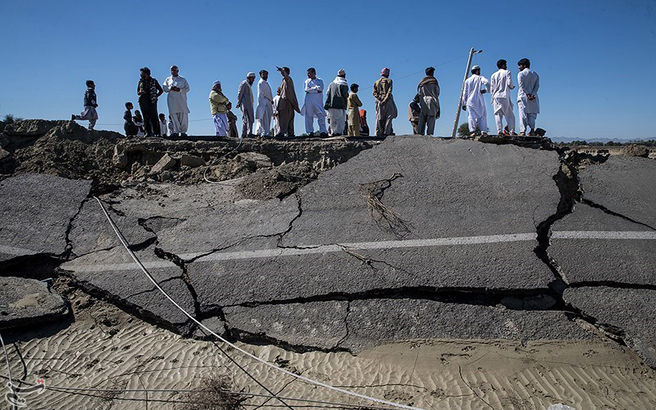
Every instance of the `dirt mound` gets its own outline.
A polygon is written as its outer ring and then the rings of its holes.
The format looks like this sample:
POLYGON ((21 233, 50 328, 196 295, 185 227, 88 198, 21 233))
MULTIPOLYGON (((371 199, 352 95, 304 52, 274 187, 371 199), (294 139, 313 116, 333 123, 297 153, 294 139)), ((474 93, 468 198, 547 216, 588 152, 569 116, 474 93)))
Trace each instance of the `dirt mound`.
POLYGON ((111 155, 112 149, 116 141, 120 138, 120 134, 107 131, 89 131, 73 122, 63 121, 25 120, 5 126, 0 141, 6 153, 5 157, 0 160, 0 172, 5 174, 26 173, 45 173, 72 179, 92 179, 99 185, 116 183, 116 175, 112 174, 111 155))
POLYGON ((271 169, 262 169, 245 177, 241 183, 237 186, 237 190, 243 197, 251 199, 266 199, 277 198, 281 199, 293 193, 299 188, 305 185, 317 177, 319 173, 308 161, 300 161, 281 165, 271 169))

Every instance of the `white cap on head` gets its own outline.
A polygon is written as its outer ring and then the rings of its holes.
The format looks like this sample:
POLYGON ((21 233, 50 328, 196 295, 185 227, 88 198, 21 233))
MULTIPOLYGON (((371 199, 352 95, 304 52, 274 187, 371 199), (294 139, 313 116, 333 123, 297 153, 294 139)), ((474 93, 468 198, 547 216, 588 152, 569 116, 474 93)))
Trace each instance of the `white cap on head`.
POLYGON ((247 74, 247 78, 254 77, 256 77, 255 73, 253 72, 248 72, 247 74))
POLYGON ((345 71, 344 69, 340 69, 337 74, 339 76, 345 76, 345 71))
POLYGON ((213 87, 218 86, 216 85, 221 86, 221 82, 217 80, 217 81, 214 82, 212 86, 213 87))
POLYGON ((475 64, 472 68, 472 70, 478 70, 476 69, 480 70, 480 66, 476 65, 475 64))

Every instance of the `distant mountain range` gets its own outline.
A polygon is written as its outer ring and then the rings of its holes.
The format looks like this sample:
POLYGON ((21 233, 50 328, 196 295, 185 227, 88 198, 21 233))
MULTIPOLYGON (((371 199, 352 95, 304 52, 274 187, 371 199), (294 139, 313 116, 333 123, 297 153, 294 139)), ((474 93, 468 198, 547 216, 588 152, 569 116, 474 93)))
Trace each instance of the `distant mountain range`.
POLYGON ((591 143, 603 143, 614 142, 623 144, 634 143, 639 143, 647 141, 654 141, 656 138, 652 137, 636 138, 629 138, 631 139, 623 138, 592 138, 570 137, 549 137, 554 142, 560 142, 585 141, 591 143))

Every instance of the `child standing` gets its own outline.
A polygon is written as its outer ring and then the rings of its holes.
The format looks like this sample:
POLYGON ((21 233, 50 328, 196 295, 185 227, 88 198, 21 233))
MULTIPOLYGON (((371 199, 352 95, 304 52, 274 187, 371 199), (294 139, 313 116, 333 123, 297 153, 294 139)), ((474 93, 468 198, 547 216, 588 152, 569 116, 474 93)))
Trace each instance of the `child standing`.
POLYGON ((360 135, 360 124, 359 107, 361 107, 362 103, 357 95, 358 90, 360 85, 353 83, 350 87, 350 93, 347 100, 347 107, 349 111, 348 116, 348 136, 356 136, 356 137, 360 135))
POLYGON ((137 127, 137 132, 136 136, 139 137, 144 137, 145 133, 144 132, 144 121, 140 111, 139 110, 135 110, 135 114, 133 119, 135 124, 137 127))
POLYGON ((133 105, 130 101, 125 103, 126 110, 123 117, 125 121, 124 126, 125 135, 129 137, 136 136, 138 132, 138 128, 133 119, 131 111, 133 109, 133 105))
POLYGON ((96 109, 98 107, 97 102, 95 90, 95 83, 91 80, 87 80, 86 83, 87 89, 85 93, 84 100, 84 111, 79 115, 72 114, 71 121, 78 120, 89 120, 88 130, 93 130, 97 120, 98 116, 96 109))
POLYGON ((165 114, 161 113, 159 115, 160 132, 160 136, 165 137, 167 136, 167 123, 165 114))
POLYGON ((418 126, 420 118, 421 110, 420 103, 419 105, 420 97, 418 93, 409 104, 408 113, 408 118, 413 130, 413 134, 418 135, 419 131, 418 126))
POLYGON ((236 124, 238 118, 237 117, 231 110, 232 106, 231 103, 228 103, 227 108, 227 116, 229 125, 228 132, 228 137, 233 138, 239 139, 238 130, 236 124))

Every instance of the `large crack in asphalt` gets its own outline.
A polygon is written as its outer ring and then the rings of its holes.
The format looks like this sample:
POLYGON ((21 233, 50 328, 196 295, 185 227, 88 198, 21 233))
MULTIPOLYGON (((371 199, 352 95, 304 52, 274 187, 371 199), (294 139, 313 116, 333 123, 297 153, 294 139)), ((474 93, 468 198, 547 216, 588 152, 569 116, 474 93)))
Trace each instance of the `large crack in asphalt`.
POLYGON ((582 196, 580 202, 594 208, 598 209, 605 213, 625 220, 638 225, 648 228, 652 230, 656 230, 656 228, 646 223, 641 222, 634 219, 630 217, 614 211, 604 206, 582 196))

